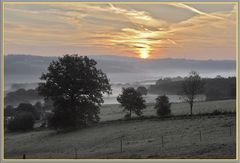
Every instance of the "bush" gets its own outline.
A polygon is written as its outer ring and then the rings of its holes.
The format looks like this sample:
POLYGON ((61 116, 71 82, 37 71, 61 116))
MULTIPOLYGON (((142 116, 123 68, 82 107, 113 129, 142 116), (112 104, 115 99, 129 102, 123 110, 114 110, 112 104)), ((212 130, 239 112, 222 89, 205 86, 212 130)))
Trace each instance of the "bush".
POLYGON ((137 93, 138 92, 142 95, 147 95, 147 89, 145 87, 141 86, 140 85, 137 89, 137 93))
POLYGON ((19 112, 15 115, 14 119, 10 120, 7 126, 8 130, 11 131, 23 131, 33 129, 35 121, 33 114, 29 112, 19 112))
POLYGON ((15 108, 16 112, 28 112, 32 114, 34 118, 34 119, 39 120, 40 119, 40 115, 37 111, 36 109, 32 104, 28 103, 20 103, 16 109, 15 108))
POLYGON ((217 110, 215 110, 210 114, 215 115, 219 115, 223 113, 224 112, 217 110))
POLYGON ((169 98, 167 96, 163 95, 164 96, 158 96, 156 99, 155 109, 157 110, 156 112, 158 116, 163 116, 170 115, 171 113, 170 106, 171 108, 171 103, 169 103, 169 98))
POLYGON ((123 117, 126 119, 131 119, 131 115, 129 114, 127 114, 123 117))

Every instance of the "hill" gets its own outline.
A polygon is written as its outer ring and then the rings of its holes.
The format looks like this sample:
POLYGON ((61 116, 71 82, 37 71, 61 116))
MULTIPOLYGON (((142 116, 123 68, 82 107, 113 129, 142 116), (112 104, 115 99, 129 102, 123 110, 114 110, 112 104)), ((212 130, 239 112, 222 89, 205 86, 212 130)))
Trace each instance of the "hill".
MULTIPOLYGON (((98 63, 97 66, 103 70, 107 74, 110 79, 111 83, 123 83, 139 81, 146 80, 159 79, 160 77, 164 77, 185 76, 192 70, 198 71, 202 75, 208 77, 215 77, 216 75, 227 76, 235 75, 236 64, 234 60, 197 60, 175 59, 168 58, 164 59, 151 59, 145 60, 137 58, 114 56, 110 56, 102 55, 100 56, 94 55, 88 57, 95 59, 98 63)), ((16 83, 34 83, 38 82, 41 74, 46 71, 49 64, 52 60, 56 60, 58 58, 56 57, 34 56, 30 55, 5 55, 5 83, 9 84, 16 83)))

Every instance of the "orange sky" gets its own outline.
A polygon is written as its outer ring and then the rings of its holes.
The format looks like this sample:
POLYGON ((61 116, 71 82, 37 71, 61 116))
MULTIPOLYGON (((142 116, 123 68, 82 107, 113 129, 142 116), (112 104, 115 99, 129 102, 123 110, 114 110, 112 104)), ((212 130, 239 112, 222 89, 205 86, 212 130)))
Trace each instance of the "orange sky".
POLYGON ((236 12, 237 6, 230 4, 212 5, 214 4, 197 4, 191 5, 179 3, 173 4, 156 4, 152 5, 134 4, 125 5, 115 4, 92 5, 82 4, 73 4, 31 5, 5 5, 5 54, 22 54, 43 55, 48 56, 68 54, 93 55, 117 55, 146 58, 176 58, 199 59, 235 59, 236 47, 236 12))

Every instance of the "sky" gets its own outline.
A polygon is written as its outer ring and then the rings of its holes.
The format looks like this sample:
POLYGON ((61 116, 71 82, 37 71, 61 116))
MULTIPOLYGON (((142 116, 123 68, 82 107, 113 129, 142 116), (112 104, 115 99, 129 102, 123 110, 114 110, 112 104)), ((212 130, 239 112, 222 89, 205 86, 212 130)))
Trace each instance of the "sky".
POLYGON ((186 4, 180 3, 158 4, 94 4, 85 4, 76 3, 72 4, 5 4, 4 13, 4 32, 5 54, 26 54, 48 56, 60 56, 66 54, 93 55, 113 55, 135 57, 146 59, 149 58, 174 58, 197 59, 203 60, 208 59, 220 60, 225 59, 235 59, 236 55, 236 15, 237 5, 233 4, 186 4))

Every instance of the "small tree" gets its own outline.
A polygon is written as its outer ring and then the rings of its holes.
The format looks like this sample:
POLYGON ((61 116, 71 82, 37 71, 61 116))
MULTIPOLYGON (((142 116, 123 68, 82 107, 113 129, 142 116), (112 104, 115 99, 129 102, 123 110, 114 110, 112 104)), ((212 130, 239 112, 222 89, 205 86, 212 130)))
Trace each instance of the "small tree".
POLYGON ((39 119, 39 115, 37 111, 33 105, 29 103, 20 103, 16 109, 16 113, 14 114, 17 114, 19 112, 27 112, 31 113, 34 117, 35 119, 39 119))
POLYGON ((11 131, 21 131, 33 129, 35 121, 35 120, 32 113, 24 111, 20 111, 19 113, 18 111, 14 117, 14 119, 10 120, 10 121, 7 126, 8 130, 11 131))
POLYGON ((137 89, 138 92, 142 94, 140 95, 147 95, 147 89, 143 86, 139 86, 137 89))
POLYGON ((158 116, 163 116, 170 115, 171 113, 170 106, 171 108, 171 103, 169 103, 169 98, 165 95, 161 96, 158 96, 156 99, 156 103, 154 108, 157 110, 156 112, 158 116))
POLYGON ((48 68, 48 72, 42 75, 40 79, 45 82, 39 84, 38 90, 39 94, 45 97, 45 99, 50 99, 53 103, 53 116, 52 123, 55 128, 79 127, 83 127, 92 122, 97 122, 99 119, 98 115, 100 107, 103 102, 103 93, 111 94, 111 88, 107 76, 101 70, 96 67, 97 62, 95 60, 80 56, 76 55, 66 55, 61 57, 56 61, 51 62, 48 68))
POLYGON ((122 94, 121 94, 117 97, 117 101, 122 105, 120 106, 124 107, 124 110, 122 111, 129 111, 129 113, 125 116, 131 118, 133 111, 136 115, 141 116, 142 114, 142 109, 146 108, 145 101, 140 93, 133 88, 123 88, 122 90, 122 94))
POLYGON ((192 115, 193 104, 196 97, 196 95, 197 95, 203 92, 204 87, 204 83, 200 76, 197 72, 194 71, 190 72, 189 76, 184 79, 182 87, 182 91, 184 98, 184 100, 189 103, 190 107, 190 115, 192 115))

